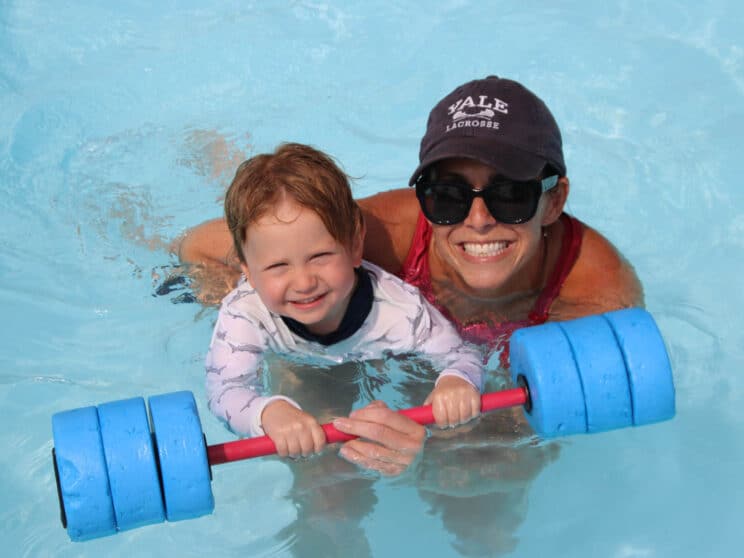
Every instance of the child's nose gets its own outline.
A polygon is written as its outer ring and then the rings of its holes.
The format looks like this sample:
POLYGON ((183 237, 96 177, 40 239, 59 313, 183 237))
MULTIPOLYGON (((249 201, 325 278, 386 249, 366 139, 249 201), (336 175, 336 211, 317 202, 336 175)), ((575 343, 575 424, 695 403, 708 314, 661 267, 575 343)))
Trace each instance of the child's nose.
POLYGON ((313 272, 304 269, 300 269, 294 274, 293 289, 299 293, 310 293, 317 287, 317 278, 313 272))

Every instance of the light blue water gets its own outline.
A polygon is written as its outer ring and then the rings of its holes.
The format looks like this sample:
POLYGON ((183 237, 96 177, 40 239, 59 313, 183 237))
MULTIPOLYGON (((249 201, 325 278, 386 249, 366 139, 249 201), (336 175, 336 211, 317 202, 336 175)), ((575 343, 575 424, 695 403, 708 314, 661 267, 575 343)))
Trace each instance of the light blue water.
MULTIPOLYGON (((744 294, 744 198, 739 167, 744 134, 744 9, 738 1, 713 0, 697 2, 403 2, 374 5, 364 2, 173 2, 164 4, 32 1, 0 3, 0 295, 6 320, 0 336, 0 396, 5 428, 1 430, 0 533, 4 556, 381 556, 650 557, 739 556, 742 543, 744 440, 744 294), (569 210, 607 235, 633 262, 645 286, 647 304, 667 340, 676 374, 678 417, 665 424, 568 439, 535 448, 493 442, 490 452, 432 442, 428 458, 402 480, 341 479, 320 461, 309 464, 296 488, 287 464, 268 458, 215 467, 215 514, 196 520, 148 527, 83 544, 70 543, 59 523, 52 467, 50 418, 53 412, 134 396, 189 389, 197 393, 205 433, 210 444, 232 439, 202 402, 202 365, 215 312, 152 294, 173 262, 166 243, 192 225, 221 213, 220 197, 242 155, 271 149, 282 140, 309 142, 335 155, 357 180, 358 196, 405 184, 417 161, 418 143, 431 105, 461 82, 494 73, 520 80, 547 100, 563 130, 571 188, 569 210)), ((361 397, 381 396, 398 405, 406 400, 394 383, 362 386, 361 397)))

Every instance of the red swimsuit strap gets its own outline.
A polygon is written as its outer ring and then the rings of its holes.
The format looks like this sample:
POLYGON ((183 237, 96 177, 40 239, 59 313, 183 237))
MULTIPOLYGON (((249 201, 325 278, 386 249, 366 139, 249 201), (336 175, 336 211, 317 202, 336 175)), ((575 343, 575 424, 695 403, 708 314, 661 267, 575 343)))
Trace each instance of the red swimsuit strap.
POLYGON ((548 318, 550 307, 559 294, 563 284, 578 258, 583 238, 583 224, 577 219, 563 213, 560 217, 564 230, 559 256, 554 269, 545 286, 541 292, 529 317, 531 323, 535 325, 545 323, 548 318))
POLYGON ((458 330, 462 331, 462 325, 446 308, 439 304, 433 292, 428 254, 433 230, 431 225, 422 212, 419 212, 415 230, 407 256, 398 275, 401 279, 413 286, 417 287, 426 300, 436 308, 451 322, 456 326, 458 330))
POLYGON ((415 230, 407 256, 398 275, 402 279, 408 283, 419 288, 427 299, 431 301, 430 275, 428 257, 428 250, 433 230, 430 224, 421 211, 419 213, 415 230), (428 284, 428 292, 421 283, 428 284))

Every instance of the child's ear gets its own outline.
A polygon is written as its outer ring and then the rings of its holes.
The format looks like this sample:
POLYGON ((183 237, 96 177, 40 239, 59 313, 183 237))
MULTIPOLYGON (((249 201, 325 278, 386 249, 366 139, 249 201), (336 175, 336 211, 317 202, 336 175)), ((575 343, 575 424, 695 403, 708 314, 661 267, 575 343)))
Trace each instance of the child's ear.
POLYGON ((356 234, 352 244, 351 256, 355 267, 359 267, 361 265, 363 253, 365 234, 366 236, 366 229, 363 221, 359 226, 356 234))
POLYGON ((248 266, 243 262, 240 263, 240 268, 245 277, 247 282, 253 287, 254 286, 251 280, 250 272, 248 266))

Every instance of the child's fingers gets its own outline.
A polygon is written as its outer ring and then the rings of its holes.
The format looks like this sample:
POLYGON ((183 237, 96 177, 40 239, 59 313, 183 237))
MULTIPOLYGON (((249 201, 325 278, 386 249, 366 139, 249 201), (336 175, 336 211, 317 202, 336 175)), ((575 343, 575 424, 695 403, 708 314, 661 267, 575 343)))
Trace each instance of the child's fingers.
POLYGON ((471 419, 476 417, 480 415, 481 411, 481 399, 480 394, 476 391, 471 397, 471 419))
POLYGON ((480 395, 473 387, 469 386, 464 389, 452 389, 436 391, 432 392, 432 409, 437 426, 441 427, 454 426, 468 422, 480 414, 480 395))
POLYGON ((277 450, 277 454, 281 457, 287 457, 290 455, 286 439, 283 437, 279 436, 272 439, 277 450))
POLYGON ((306 457, 320 451, 326 443, 324 431, 315 418, 301 410, 287 404, 282 400, 267 406, 262 416, 264 430, 274 442, 279 456, 284 457, 306 457))
POLYGON ((301 456, 305 454, 303 448, 303 441, 301 436, 294 435, 289 437, 287 441, 288 453, 288 457, 297 457, 301 456))
POLYGON ((470 409, 469 401, 465 398, 460 397, 455 404, 455 410, 452 414, 452 426, 461 424, 465 422, 469 419, 470 409))
POLYGON ((326 444, 325 433, 320 425, 314 419, 311 421, 304 421, 295 425, 289 444, 289 452, 292 457, 306 457, 319 452, 326 444))
POLYGON ((480 413, 480 395, 474 390, 469 390, 461 396, 459 402, 459 424, 465 423, 477 417, 480 413))
POLYGON ((441 393, 435 393, 432 399, 432 410, 436 425, 441 428, 448 427, 451 423, 450 419, 451 413, 448 398, 441 393))
POLYGON ((469 413, 469 408, 464 398, 456 396, 453 396, 450 400, 450 408, 448 413, 449 421, 449 426, 456 426, 466 421, 469 413))
POLYGON ((307 457, 317 452, 316 449, 316 443, 315 434, 312 427, 306 427, 299 438, 300 452, 302 457, 307 457))
POLYGON ((308 431, 301 436, 299 440, 299 444, 300 448, 299 455, 303 457, 307 457, 314 453, 314 443, 312 435, 308 431))
POLYGON ((473 414, 473 407, 471 398, 468 395, 470 394, 467 394, 459 399, 458 412, 458 423, 462 424, 472 419, 474 415, 473 414))
POLYGON ((311 433, 313 444, 312 453, 319 453, 323 448, 326 444, 326 436, 324 431, 320 425, 317 422, 312 429, 311 433))

